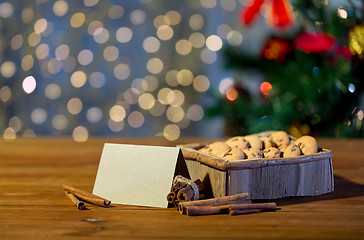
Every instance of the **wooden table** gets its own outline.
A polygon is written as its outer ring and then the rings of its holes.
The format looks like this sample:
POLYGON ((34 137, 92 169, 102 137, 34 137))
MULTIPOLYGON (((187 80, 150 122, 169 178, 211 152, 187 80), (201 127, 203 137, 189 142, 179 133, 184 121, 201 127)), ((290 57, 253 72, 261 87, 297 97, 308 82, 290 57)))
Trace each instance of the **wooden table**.
MULTIPOLYGON (((70 237, 74 239, 146 239, 239 239, 243 238, 254 239, 364 239, 364 139, 319 139, 319 145, 332 150, 334 155, 333 160, 335 179, 335 192, 316 197, 298 197, 275 200, 280 210, 273 212, 263 212, 254 214, 234 216, 226 215, 216 215, 192 217, 182 215, 174 209, 165 209, 116 205, 110 208, 89 207, 90 210, 78 211, 65 195, 61 185, 65 183, 91 192, 92 190, 103 145, 106 142, 159 145, 170 145, 177 144, 155 139, 91 139, 84 143, 77 143, 70 139, 36 138, 38 139, 17 139, 13 141, 0 140, 0 239, 56 239, 70 237)), ((186 139, 177 143, 186 143, 197 139, 186 139)))

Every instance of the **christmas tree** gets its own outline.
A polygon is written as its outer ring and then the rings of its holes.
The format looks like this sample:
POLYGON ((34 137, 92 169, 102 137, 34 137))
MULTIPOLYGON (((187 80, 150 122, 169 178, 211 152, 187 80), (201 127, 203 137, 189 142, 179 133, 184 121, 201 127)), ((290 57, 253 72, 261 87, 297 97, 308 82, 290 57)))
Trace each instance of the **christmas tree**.
POLYGON ((363 56, 364 27, 362 20, 362 6, 348 1, 347 6, 337 6, 333 9, 322 1, 296 1, 291 3, 285 0, 273 0, 269 1, 253 0, 243 7, 239 16, 242 23, 247 26, 252 26, 262 11, 266 13, 267 22, 273 30, 259 53, 252 53, 243 48, 228 46, 224 48, 225 67, 235 73, 235 82, 230 88, 226 90, 213 107, 209 109, 209 113, 214 116, 221 115, 226 118, 226 135, 243 135, 268 130, 285 130, 294 136, 310 134, 315 136, 356 137, 364 136, 363 123, 363 111, 360 105, 360 100, 363 94, 364 85, 363 80, 363 56), (244 85, 244 81, 259 81, 260 90, 255 94, 244 85), (249 79, 243 73, 254 71, 263 74, 263 80, 249 79))

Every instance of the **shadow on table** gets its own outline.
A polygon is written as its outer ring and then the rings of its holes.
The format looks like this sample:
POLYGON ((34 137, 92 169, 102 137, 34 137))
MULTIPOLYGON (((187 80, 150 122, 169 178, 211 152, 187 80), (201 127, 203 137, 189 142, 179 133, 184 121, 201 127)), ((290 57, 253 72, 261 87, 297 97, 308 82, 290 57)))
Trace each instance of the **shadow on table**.
POLYGON ((275 200, 278 206, 290 205, 304 203, 324 200, 337 199, 349 198, 353 197, 364 196, 364 185, 358 184, 350 181, 344 178, 334 175, 335 187, 334 191, 330 193, 324 194, 319 196, 305 197, 289 197, 275 200))

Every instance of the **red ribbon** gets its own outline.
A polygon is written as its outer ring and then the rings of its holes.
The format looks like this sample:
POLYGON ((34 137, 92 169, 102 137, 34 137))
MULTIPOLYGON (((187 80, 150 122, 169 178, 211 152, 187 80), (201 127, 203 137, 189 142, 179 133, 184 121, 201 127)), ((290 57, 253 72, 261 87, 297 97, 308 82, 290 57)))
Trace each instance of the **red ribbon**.
POLYGON ((242 23, 246 25, 250 25, 256 18, 264 2, 269 3, 269 10, 268 23, 274 27, 280 29, 284 29, 294 24, 293 18, 292 7, 288 0, 251 0, 242 10, 240 15, 242 23))

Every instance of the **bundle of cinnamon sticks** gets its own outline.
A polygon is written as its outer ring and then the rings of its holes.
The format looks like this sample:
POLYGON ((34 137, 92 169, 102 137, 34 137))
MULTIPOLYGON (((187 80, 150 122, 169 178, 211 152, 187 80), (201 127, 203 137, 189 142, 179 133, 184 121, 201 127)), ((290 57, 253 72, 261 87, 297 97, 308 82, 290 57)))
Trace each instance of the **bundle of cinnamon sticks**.
POLYGON ((86 205, 85 207, 85 202, 95 205, 99 206, 106 207, 110 206, 111 202, 111 201, 108 200, 100 197, 88 192, 73 187, 65 184, 63 184, 63 188, 65 191, 66 196, 75 204, 79 211, 80 210, 87 210, 86 205))
POLYGON ((179 210, 181 214, 185 214, 189 216, 207 215, 224 213, 232 215, 239 215, 243 214, 254 213, 268 210, 272 211, 277 209, 276 203, 259 203, 253 204, 250 200, 246 199, 249 197, 249 193, 242 193, 229 196, 200 200, 184 202, 179 202, 179 210))
POLYGON ((168 203, 172 204, 176 207, 178 208, 179 204, 179 203, 194 200, 204 199, 205 197, 204 193, 203 192, 205 187, 203 183, 202 183, 200 179, 198 179, 193 182, 183 177, 180 176, 175 178, 172 185, 171 190, 167 196, 167 199, 168 203))

